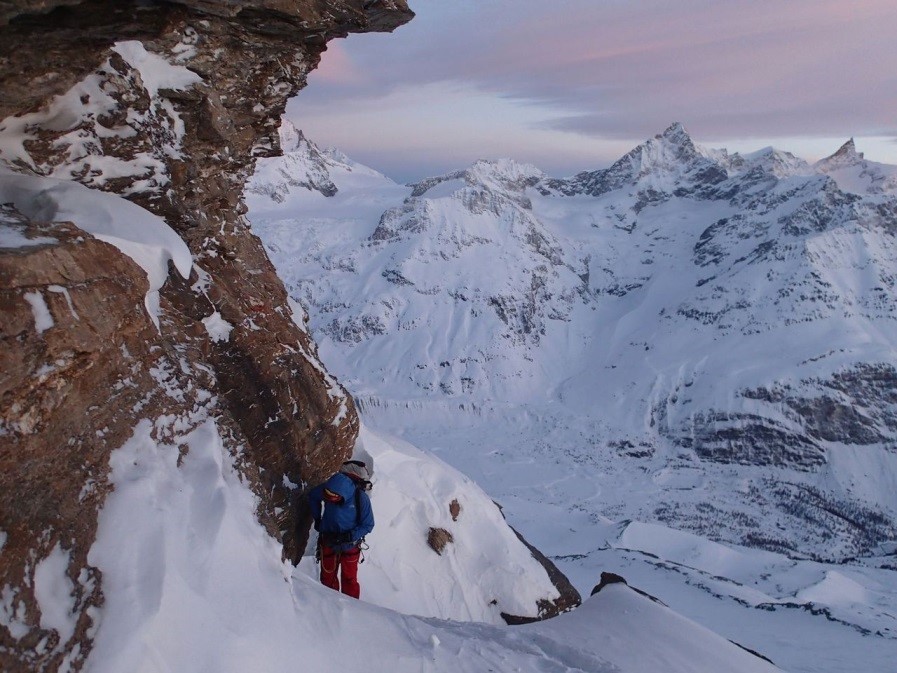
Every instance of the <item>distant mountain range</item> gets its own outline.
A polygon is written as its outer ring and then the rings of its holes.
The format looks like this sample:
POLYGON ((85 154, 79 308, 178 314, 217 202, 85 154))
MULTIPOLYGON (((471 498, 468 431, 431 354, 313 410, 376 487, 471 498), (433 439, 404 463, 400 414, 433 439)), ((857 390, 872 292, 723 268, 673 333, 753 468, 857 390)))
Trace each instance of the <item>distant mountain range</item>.
MULTIPOLYGON (((701 148, 679 123, 637 147, 608 168, 559 179, 512 160, 480 161, 465 169, 403 186, 333 150, 321 150, 288 125, 283 132, 284 157, 262 160, 247 194, 251 220, 293 298, 304 306, 322 358, 353 394, 368 424, 408 438, 454 464, 502 502, 510 518, 575 581, 586 582, 612 540, 603 533, 610 521, 660 523, 718 541, 773 551, 784 559, 808 559, 889 573, 897 544, 897 167, 867 161, 851 141, 814 166, 774 147, 745 155, 701 148)), ((858 630, 870 613, 859 603, 838 617, 858 630)), ((735 574, 728 592, 748 580, 735 574)))
POLYGON ((866 161, 851 141, 815 166, 771 147, 746 156, 701 148, 677 123, 606 168, 559 180, 511 160, 481 161, 466 169, 403 187, 335 152, 321 151, 294 129, 284 130, 285 156, 263 161, 250 187, 251 216, 292 295, 306 307, 322 354, 371 416, 406 407, 418 409, 401 427, 421 426, 423 436, 443 424, 426 411, 459 406, 487 419, 484 437, 508 420, 515 452, 557 453, 602 473, 650 474, 654 490, 636 503, 609 492, 600 507, 701 531, 721 539, 832 560, 870 553, 897 534, 897 306, 896 299, 897 167, 866 161), (700 475, 701 487, 667 486, 659 474, 700 475), (511 419, 524 408, 530 416, 523 424, 511 419), (705 482, 720 480, 725 497, 705 482))

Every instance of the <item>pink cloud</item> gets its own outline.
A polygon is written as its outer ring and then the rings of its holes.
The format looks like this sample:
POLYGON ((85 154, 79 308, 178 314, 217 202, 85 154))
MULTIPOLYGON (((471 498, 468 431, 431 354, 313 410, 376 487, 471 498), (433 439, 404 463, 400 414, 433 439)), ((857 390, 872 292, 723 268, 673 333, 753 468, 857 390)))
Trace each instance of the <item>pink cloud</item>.
POLYGON ((328 45, 326 50, 322 55, 320 64, 313 74, 314 80, 334 84, 346 85, 359 84, 363 79, 363 74, 353 61, 351 56, 341 40, 333 40, 328 45))
POLYGON ((468 74, 489 86, 525 100, 546 101, 571 109, 571 114, 558 127, 612 137, 651 134, 672 119, 685 119, 700 134, 727 138, 735 134, 767 135, 807 133, 850 134, 897 132, 897 91, 892 70, 897 58, 897 5, 890 0, 848 3, 832 0, 726 2, 703 0, 673 3, 656 1, 589 5, 574 12, 558 12, 525 18, 501 35, 468 74), (746 126, 733 129, 736 119, 746 126))
MULTIPOLYGON (((415 20, 390 36, 356 36, 335 44, 325 56, 323 74, 312 74, 313 86, 300 95, 304 113, 325 116, 342 107, 370 109, 372 100, 381 102, 392 92, 434 84, 458 84, 482 95, 544 111, 539 118, 520 114, 519 133, 523 140, 531 130, 560 130, 596 139, 635 142, 659 132, 674 120, 683 121, 695 136, 709 142, 731 139, 801 137, 831 138, 897 136, 897 38, 897 2, 893 0, 675 0, 555 0, 421 2, 415 20)), ((381 113, 405 126, 422 123, 410 110, 399 108, 381 113)), ((443 133, 443 125, 427 116, 431 135, 443 133)))

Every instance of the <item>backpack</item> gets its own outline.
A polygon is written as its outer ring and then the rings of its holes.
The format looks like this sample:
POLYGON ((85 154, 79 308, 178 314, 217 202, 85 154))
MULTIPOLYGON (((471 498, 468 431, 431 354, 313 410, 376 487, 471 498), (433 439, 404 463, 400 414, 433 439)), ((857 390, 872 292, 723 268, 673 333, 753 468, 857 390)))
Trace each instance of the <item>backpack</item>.
MULTIPOLYGON (((371 491, 373 484, 368 478, 369 474, 365 462, 358 460, 349 460, 344 462, 338 474, 343 474, 349 476, 355 486, 354 497, 354 501, 356 516, 355 526, 358 527, 361 523, 361 491, 371 491)), ((332 493, 325 488, 325 501, 327 498, 327 493, 332 493)), ((340 497, 340 506, 345 504, 340 497)))
POLYGON ((341 471, 332 476, 323 485, 320 496, 324 508, 321 517, 322 532, 334 534, 364 527, 365 522, 364 518, 365 510, 369 511, 369 506, 362 501, 362 492, 371 489, 370 481, 358 478, 354 478, 349 474, 341 471))

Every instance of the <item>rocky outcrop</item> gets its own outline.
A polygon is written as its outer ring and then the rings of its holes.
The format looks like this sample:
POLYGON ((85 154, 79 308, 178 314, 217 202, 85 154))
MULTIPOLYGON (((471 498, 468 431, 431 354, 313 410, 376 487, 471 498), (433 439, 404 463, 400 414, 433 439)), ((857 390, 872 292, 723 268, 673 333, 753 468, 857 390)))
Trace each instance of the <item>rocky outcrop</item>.
POLYGON ((359 426, 352 401, 321 365, 301 320, 296 322, 282 284, 244 218, 242 189, 257 157, 278 153, 277 128, 288 98, 302 88, 330 38, 353 32, 393 29, 413 16, 402 0, 191 1, 151 4, 141 2, 16 0, 0 8, 0 169, 70 181, 121 195, 163 218, 188 244, 195 265, 187 280, 173 272, 160 290, 158 326, 146 311, 147 275, 126 255, 70 224, 27 216, 3 203, 0 226, 20 242, 0 247, 0 301, 3 311, 0 381, 0 538, 4 620, 0 625, 0 666, 5 670, 80 670, 90 651, 91 607, 102 604, 102 576, 87 560, 108 485, 109 454, 127 440, 139 418, 155 420, 157 438, 175 443, 198 419, 213 417, 259 498, 259 517, 293 559, 299 555, 293 504, 303 483, 318 481, 348 457, 359 426), (42 620, 34 589, 34 569, 52 553, 67 560, 64 572, 72 587, 74 630, 66 639, 42 620), (210 328, 212 320, 228 326, 226 333, 210 328))
MULTIPOLYGON (((147 276, 127 255, 65 222, 27 226, 30 245, 0 250, 0 306, 3 316, 0 356, 0 463, 2 470, 0 505, 5 542, 0 566, 7 617, 15 615, 0 632, 0 659, 4 670, 55 670, 66 658, 76 671, 90 652, 91 609, 103 604, 102 575, 86 560, 97 529, 97 513, 110 489, 107 479, 110 453, 128 441, 136 418, 169 418, 187 422, 197 410, 210 408, 207 391, 216 389, 214 379, 203 366, 185 366, 184 362, 201 363, 198 351, 186 341, 161 340, 144 306, 147 276), (66 638, 47 624, 35 595, 35 573, 42 560, 54 551, 69 558, 65 574, 71 586, 73 632, 66 638)), ((159 425, 160 436, 170 429, 159 425)))
MULTIPOLYGON (((810 378, 791 384, 782 384, 739 391, 739 397, 755 403, 755 413, 712 411, 695 413, 671 438, 679 446, 693 449, 701 458, 712 462, 788 467, 802 471, 813 471, 826 463, 826 448, 832 443, 848 446, 882 447, 893 452, 897 446, 897 371, 891 363, 859 363, 855 367, 837 372, 827 378, 810 378)), ((664 427, 662 407, 654 410, 659 426, 664 427)))
POLYGON ((518 625, 551 618, 574 609, 583 603, 579 593, 569 580, 548 557, 531 544, 515 529, 510 527, 520 541, 530 552, 532 556, 545 570, 550 580, 558 592, 558 597, 553 600, 542 599, 537 602, 538 617, 523 617, 502 612, 501 616, 508 625, 518 625))

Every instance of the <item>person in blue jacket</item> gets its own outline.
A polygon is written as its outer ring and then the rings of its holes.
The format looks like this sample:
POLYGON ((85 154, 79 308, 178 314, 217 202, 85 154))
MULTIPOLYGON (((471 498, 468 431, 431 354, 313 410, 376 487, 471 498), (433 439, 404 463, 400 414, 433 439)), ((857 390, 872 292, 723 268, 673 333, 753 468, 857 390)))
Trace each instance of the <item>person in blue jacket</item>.
POLYGON ((314 528, 319 534, 319 550, 321 567, 320 580, 324 585, 355 598, 360 598, 360 587, 357 576, 362 540, 374 528, 374 519, 370 499, 367 493, 371 487, 368 469, 363 461, 351 460, 345 462, 337 473, 308 493, 308 500, 314 521, 314 528))

